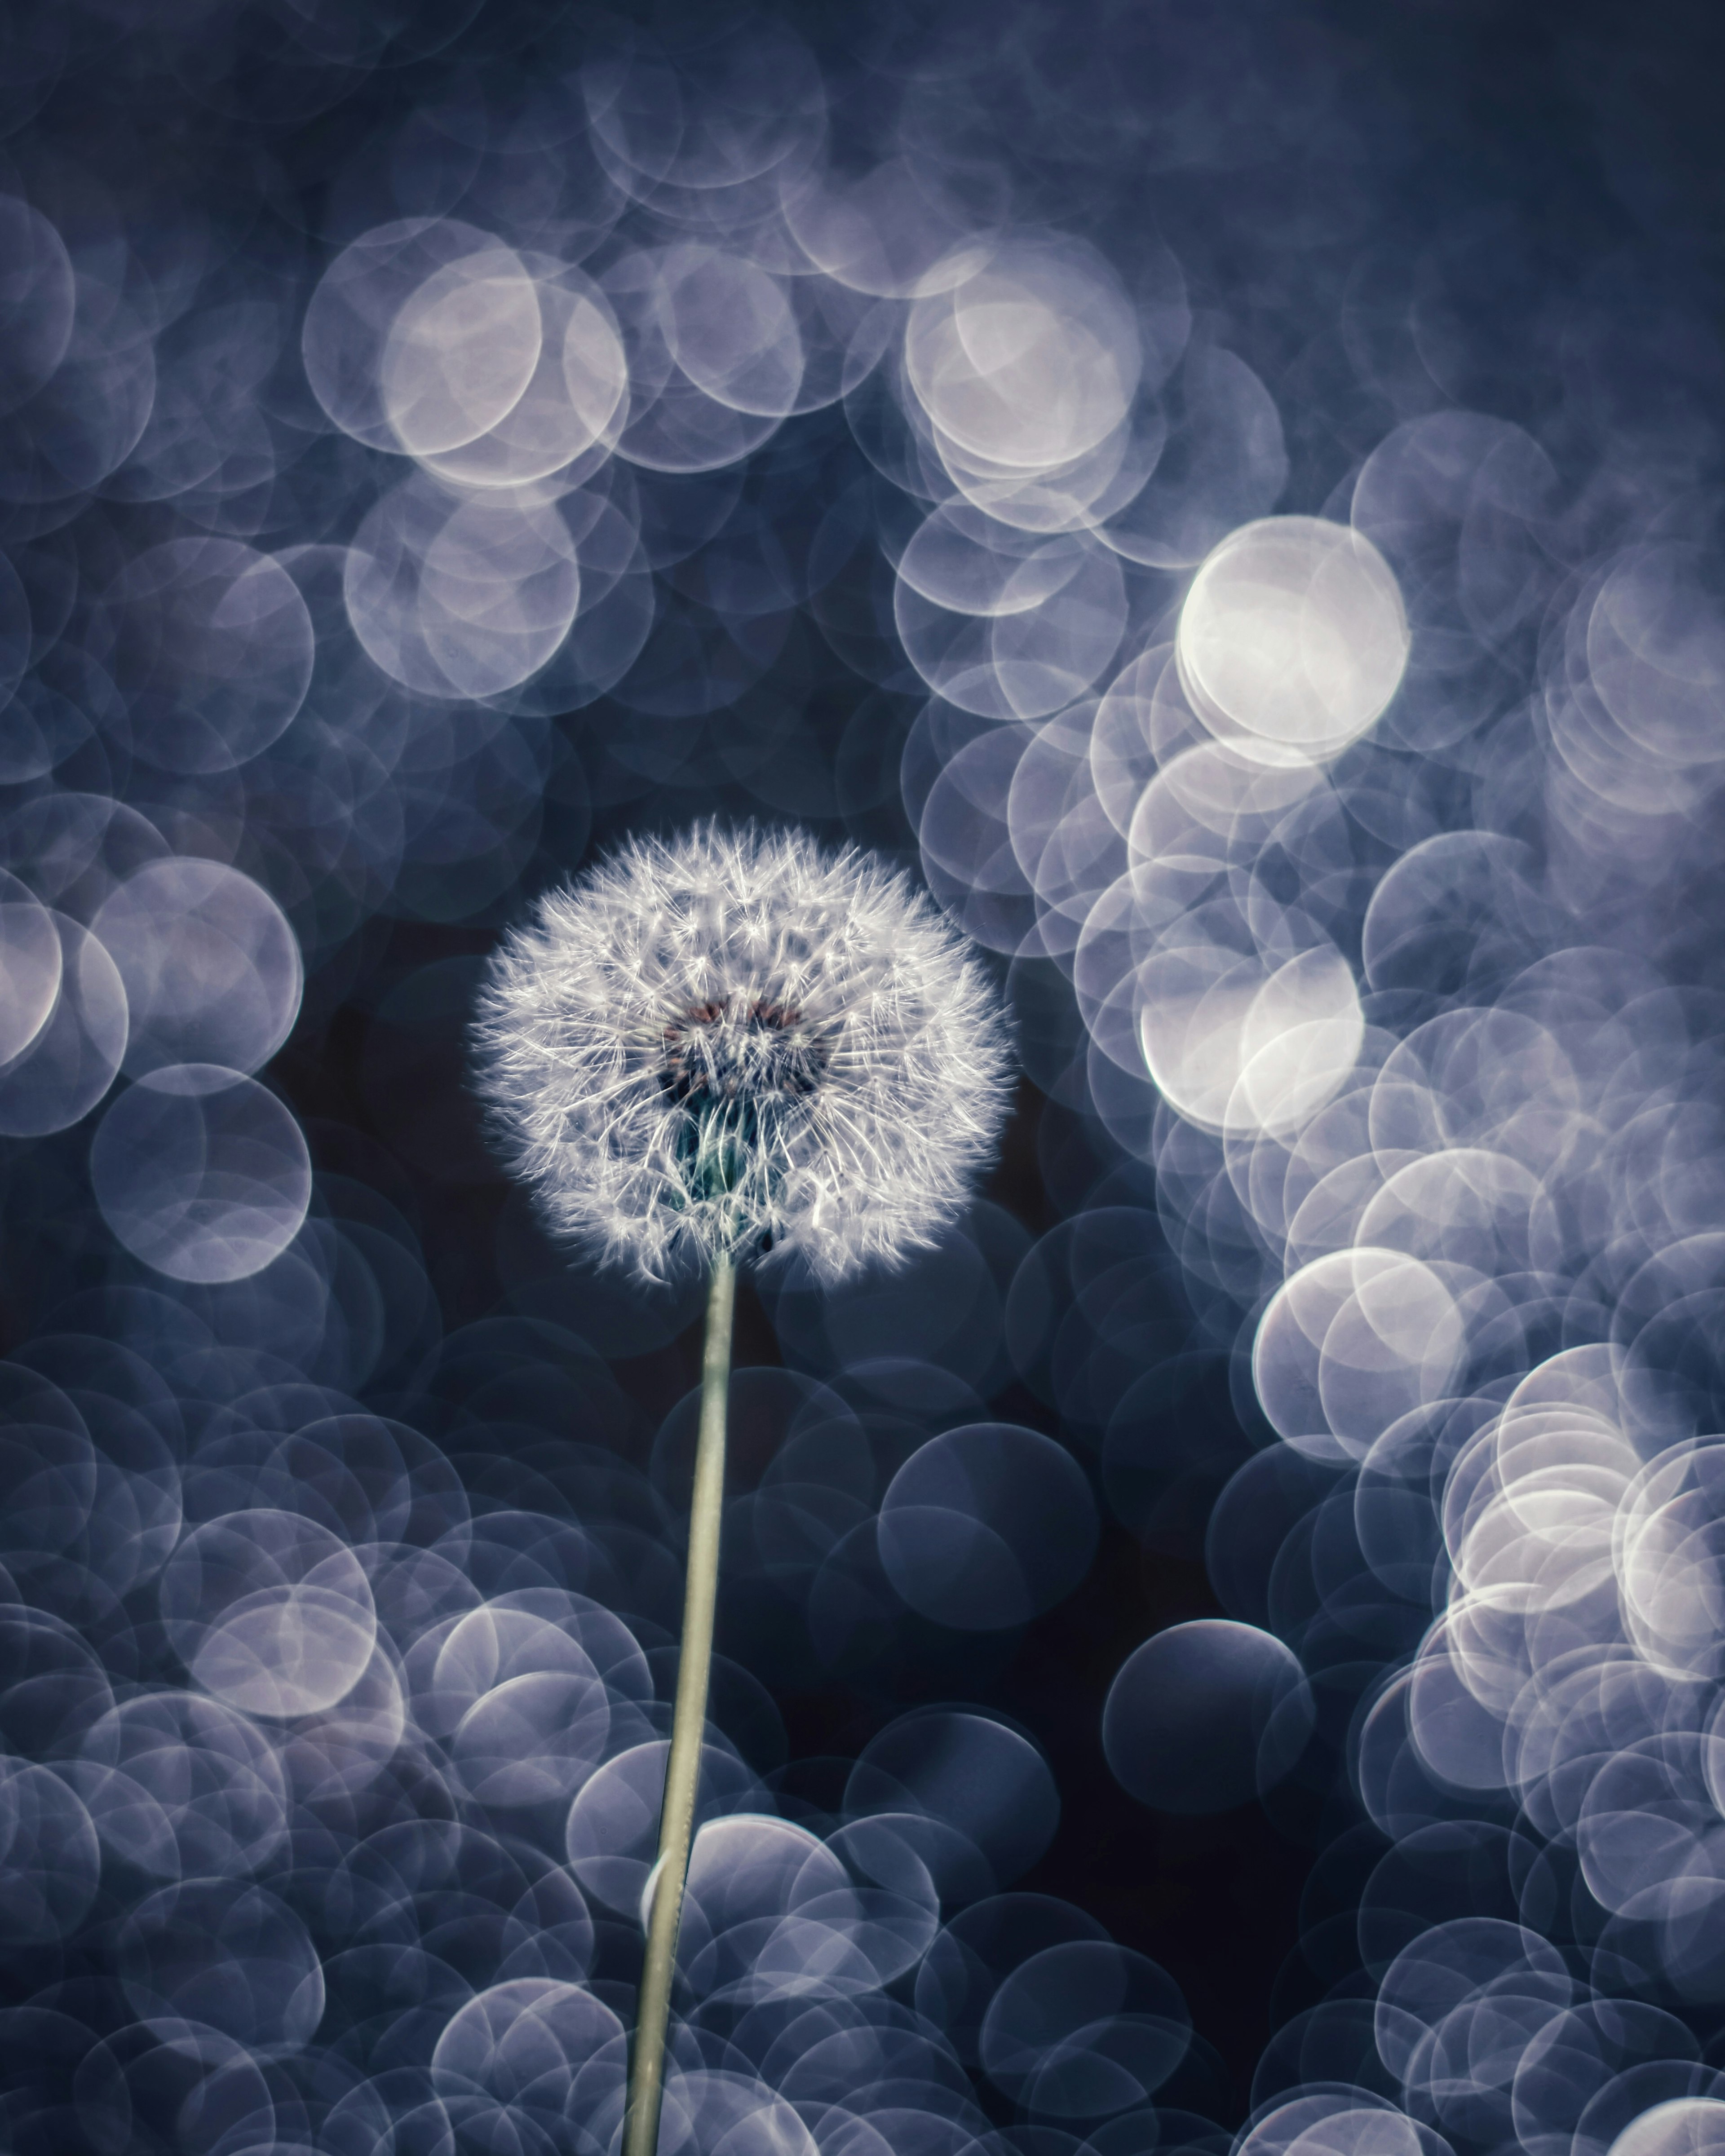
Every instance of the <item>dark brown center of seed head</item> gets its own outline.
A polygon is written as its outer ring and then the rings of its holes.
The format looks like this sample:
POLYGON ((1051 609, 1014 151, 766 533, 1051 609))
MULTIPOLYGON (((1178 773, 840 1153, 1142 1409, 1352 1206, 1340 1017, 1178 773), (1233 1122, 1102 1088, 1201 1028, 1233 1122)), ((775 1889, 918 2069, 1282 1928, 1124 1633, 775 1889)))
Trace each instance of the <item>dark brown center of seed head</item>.
POLYGON ((660 1083, 671 1097, 697 1110, 732 1104, 752 1106, 807 1097, 817 1090, 826 1067, 828 1044, 795 1006, 761 996, 750 999, 726 997, 694 1005, 665 1026, 660 1083))

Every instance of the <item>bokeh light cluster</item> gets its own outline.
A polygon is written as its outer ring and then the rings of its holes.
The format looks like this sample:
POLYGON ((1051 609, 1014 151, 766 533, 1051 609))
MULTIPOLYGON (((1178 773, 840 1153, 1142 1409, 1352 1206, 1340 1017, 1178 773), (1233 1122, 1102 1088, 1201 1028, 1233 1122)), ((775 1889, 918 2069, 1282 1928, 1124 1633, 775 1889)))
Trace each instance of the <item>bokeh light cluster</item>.
POLYGON ((1627 154, 1620 46, 1548 51, 1590 117, 1587 205, 1517 220, 1433 164, 1406 82, 1319 8, 822 20, 480 6, 80 3, 19 10, 0 39, 0 2142, 19 2156, 606 2156, 616 2144, 677 1652, 700 1283, 651 1290, 568 1262, 483 1152, 463 1043, 485 953, 526 901, 615 836, 709 814, 802 824, 910 862, 1001 975, 1027 1080, 1004 1168, 957 1229, 903 1270, 827 1290, 793 1256, 761 1271, 742 1309, 716 1666, 660 2147, 674 2156, 1697 2156, 1725 2148, 1725 1135, 1717 827, 1725 776, 1724 362, 1675 149, 1627 154), (1230 2022, 1230 1984, 1269 1953, 1268 2020, 1230 2022))

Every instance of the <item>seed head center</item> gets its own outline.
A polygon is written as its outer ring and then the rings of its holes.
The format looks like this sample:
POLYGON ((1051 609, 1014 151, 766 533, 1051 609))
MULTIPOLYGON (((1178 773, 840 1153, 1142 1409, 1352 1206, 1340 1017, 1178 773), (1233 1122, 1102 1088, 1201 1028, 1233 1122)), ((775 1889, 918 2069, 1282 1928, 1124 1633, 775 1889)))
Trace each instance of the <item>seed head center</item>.
POLYGON ((827 1042, 796 1006, 764 996, 726 996, 692 1006, 665 1026, 660 1084, 665 1091, 695 1111, 733 1106, 756 1107, 807 1098, 818 1089, 827 1063, 827 1042))

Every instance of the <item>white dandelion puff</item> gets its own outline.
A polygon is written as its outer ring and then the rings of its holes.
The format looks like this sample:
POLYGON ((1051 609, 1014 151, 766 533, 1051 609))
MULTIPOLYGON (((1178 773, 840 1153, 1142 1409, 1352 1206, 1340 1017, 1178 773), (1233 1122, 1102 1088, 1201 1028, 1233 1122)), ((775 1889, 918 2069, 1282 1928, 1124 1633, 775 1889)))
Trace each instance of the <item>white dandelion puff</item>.
POLYGON ((654 1278, 791 1247, 827 1282, 930 1241, 963 1205, 975 1173, 992 1152, 1008 1103, 1010 1053, 996 993, 961 937, 906 876, 853 850, 831 854, 799 831, 723 830, 706 823, 671 841, 644 837, 542 901, 495 955, 474 1028, 478 1079, 495 1137, 555 1232, 654 1278))

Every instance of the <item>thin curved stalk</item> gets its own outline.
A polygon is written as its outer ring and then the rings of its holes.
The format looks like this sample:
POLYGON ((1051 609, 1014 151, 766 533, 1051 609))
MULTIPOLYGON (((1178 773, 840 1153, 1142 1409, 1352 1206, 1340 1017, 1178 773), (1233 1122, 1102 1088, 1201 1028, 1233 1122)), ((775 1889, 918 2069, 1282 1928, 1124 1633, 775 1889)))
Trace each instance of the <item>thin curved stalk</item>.
POLYGON ((663 2093, 665 2048, 676 1947, 692 1838, 712 1652, 724 1486, 726 1413, 736 1281, 734 1261, 722 1253, 714 1260, 706 1311, 700 1419, 693 1486, 682 1636, 658 1851, 653 1877, 622 2156, 655 2156, 663 2093))

